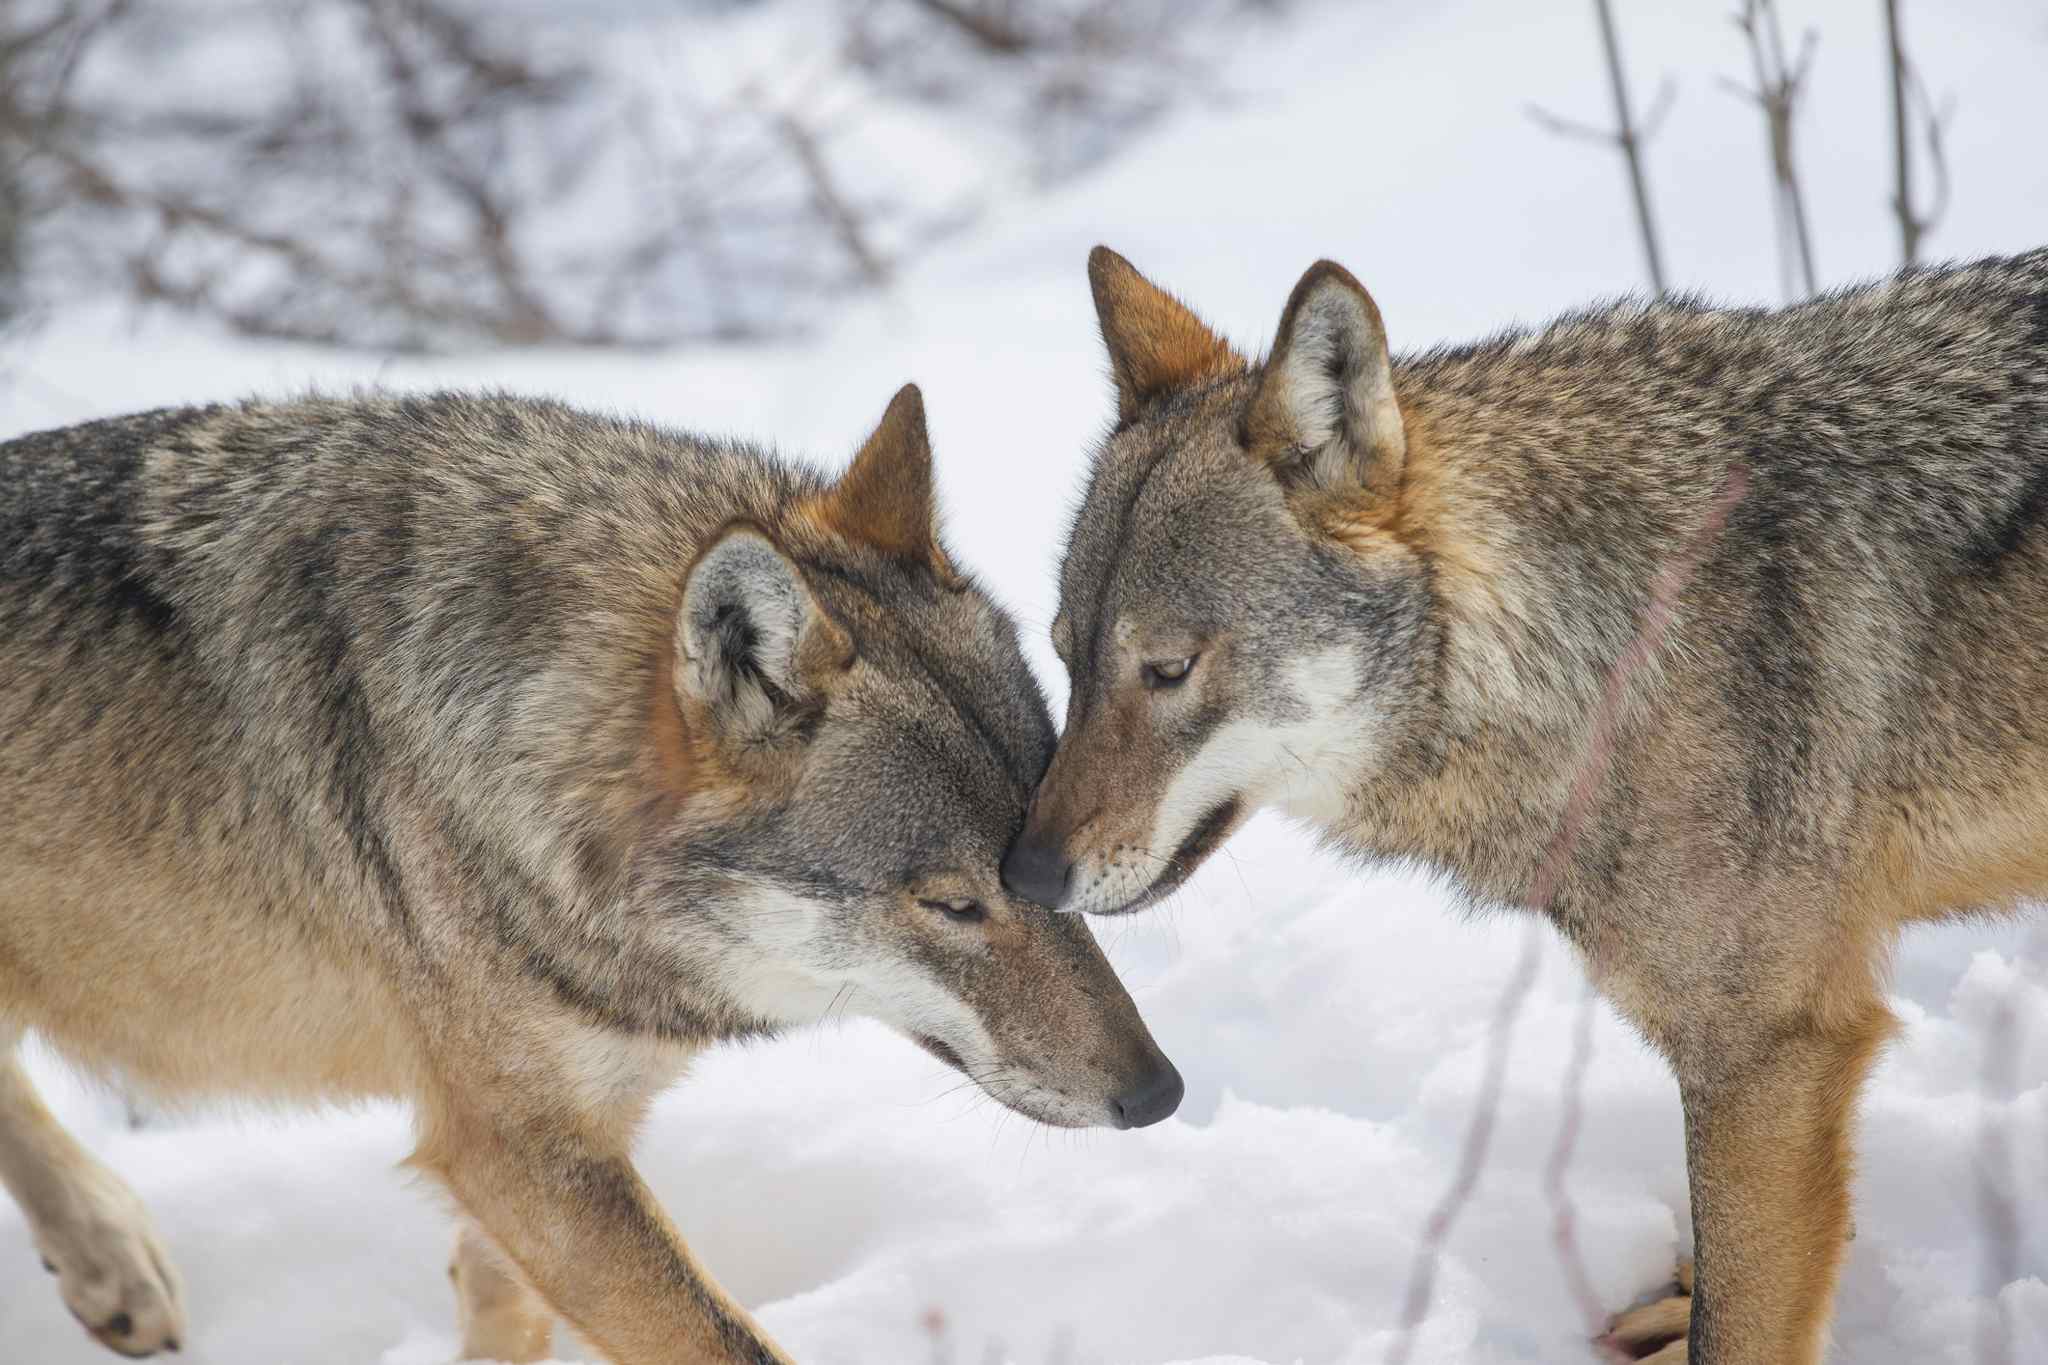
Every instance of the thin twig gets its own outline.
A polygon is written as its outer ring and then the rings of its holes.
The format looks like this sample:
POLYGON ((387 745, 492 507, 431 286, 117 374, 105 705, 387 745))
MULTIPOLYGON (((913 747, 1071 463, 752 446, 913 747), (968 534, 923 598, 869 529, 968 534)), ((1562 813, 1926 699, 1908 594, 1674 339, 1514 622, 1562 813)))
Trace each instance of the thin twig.
POLYGON ((1661 297, 1667 292, 1662 260, 1651 212, 1646 181, 1641 162, 1640 138, 1632 122, 1623 69, 1609 0, 1596 0, 1595 8, 1598 15, 1616 113, 1616 140, 1625 158, 1648 270, 1656 293, 1661 297))
POLYGON ((1906 95, 1907 89, 1907 66, 1899 23, 1898 0, 1884 0, 1893 119, 1895 186, 1893 206, 1900 230, 1902 263, 1910 267, 1917 262, 1921 226, 1914 214, 1911 175, 1911 143, 1906 95))
POLYGON ((1906 54, 1899 13, 1899 0, 1886 0, 1885 11, 1892 104, 1895 184, 1892 208, 1900 229, 1902 265, 1917 265, 1925 236, 1945 214, 1951 191, 1944 137, 1952 106, 1936 110, 1916 67, 1906 54), (1913 126, 1917 104, 1934 180, 1933 201, 1924 212, 1916 210, 1913 186, 1913 126))
POLYGON ((1583 989, 1574 1029, 1573 1046, 1563 1083, 1564 1103, 1558 1134, 1545 1174, 1545 1188, 1552 1210, 1552 1239, 1567 1282, 1589 1332, 1596 1335, 1603 1331, 1607 1316, 1595 1290, 1578 1245, 1575 1208, 1571 1202, 1567 1180, 1583 1118, 1583 1090, 1592 1055, 1597 995, 1589 978, 1583 989))
POLYGON ((914 0, 922 9, 948 23, 990 53, 1004 57, 1015 56, 1030 51, 1034 45, 1031 35, 991 8, 971 5, 958 0, 914 0))
POLYGON ((1669 77, 1661 83, 1647 116, 1638 124, 1632 114, 1608 0, 1595 0, 1616 114, 1616 126, 1608 130, 1562 117, 1535 105, 1526 106, 1530 117, 1547 130, 1565 137, 1608 144, 1621 151, 1627 172, 1646 268, 1656 295, 1662 298, 1667 292, 1661 253, 1642 164, 1641 150, 1668 112, 1676 87, 1669 77))
POLYGON ((792 114, 786 112, 777 116, 774 124, 808 179, 814 206, 867 283, 877 285, 887 282, 890 272, 887 263, 868 238, 862 218, 848 200, 831 171, 814 133, 792 114))
POLYGON ((1818 288, 1810 230, 1793 151, 1793 125, 1798 103, 1817 45, 1817 35, 1810 30, 1804 35, 1797 60, 1788 64, 1774 0, 1744 0, 1743 8, 1732 21, 1743 34, 1750 53, 1754 87, 1745 87, 1724 79, 1724 86, 1754 102, 1763 114, 1768 158, 1774 185, 1774 210, 1780 246, 1781 286, 1788 299, 1813 296, 1818 288), (1794 263, 1803 282, 1803 292, 1795 294, 1794 263))

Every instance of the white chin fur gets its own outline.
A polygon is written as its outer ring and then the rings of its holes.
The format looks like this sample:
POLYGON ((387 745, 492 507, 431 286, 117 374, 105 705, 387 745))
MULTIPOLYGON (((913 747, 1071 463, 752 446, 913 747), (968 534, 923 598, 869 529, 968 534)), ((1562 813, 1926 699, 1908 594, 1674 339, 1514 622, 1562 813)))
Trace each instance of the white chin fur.
POLYGON ((868 941, 860 954, 845 940, 824 941, 832 932, 828 908, 768 884, 755 884, 725 918, 728 926, 744 926, 746 945, 725 947, 708 966, 723 989, 748 1011, 778 1023, 796 1026, 856 1015, 877 1019, 911 1039, 926 1037, 941 1041, 961 1058, 969 1077, 996 1101, 1039 1122, 1061 1127, 1115 1126, 1107 1102, 1072 1098, 1001 1058, 996 1041, 973 1009, 920 967, 886 953, 884 945, 868 941))
POLYGON ((1090 865, 1078 867, 1066 909, 1089 913, 1112 912, 1132 903, 1171 871, 1170 858, 1207 815, 1234 797, 1248 810, 1270 805, 1304 821, 1331 826, 1342 822, 1354 777, 1368 759, 1376 737, 1372 717, 1356 703, 1360 682, 1355 655, 1339 646, 1296 660, 1286 674, 1293 701, 1304 716, 1280 723, 1263 717, 1247 717, 1223 723, 1176 773, 1156 811, 1147 849, 1109 849, 1090 865))
POLYGON ((859 1014, 880 1021, 911 1039, 932 1038, 953 1050, 976 1085, 999 1103, 1041 1123, 1066 1128, 1116 1126, 1107 1100, 1071 1097, 1000 1054, 996 1041, 975 1011, 918 965, 887 953, 885 943, 866 941, 857 946, 840 938, 826 943, 832 923, 828 908, 770 885, 756 884, 726 922, 745 926, 746 946, 725 948, 713 968, 725 990, 746 1008, 766 1019, 794 1026, 859 1014))

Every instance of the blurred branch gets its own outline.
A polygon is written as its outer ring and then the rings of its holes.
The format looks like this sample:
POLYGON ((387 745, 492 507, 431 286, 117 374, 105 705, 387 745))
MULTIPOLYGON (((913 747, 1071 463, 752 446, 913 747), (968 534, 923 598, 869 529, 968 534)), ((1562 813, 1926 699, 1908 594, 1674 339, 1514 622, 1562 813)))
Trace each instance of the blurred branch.
POLYGON ((1724 87, 1753 101, 1763 114, 1775 191, 1774 208, 1779 235, 1782 287, 1788 298, 1795 297, 1791 265, 1795 253, 1805 298, 1818 292, 1810 232, 1793 153, 1793 122, 1817 43, 1817 34, 1809 29, 1803 36, 1796 61, 1787 64, 1775 0, 1744 0, 1743 8, 1732 20, 1745 37, 1751 56, 1754 84, 1751 88, 1723 79, 1724 87))
MULTIPOLYGON (((113 286, 134 300, 205 314, 247 335, 411 351, 484 344, 653 344, 795 331, 824 295, 886 283, 895 258, 972 220, 978 186, 918 182, 908 194, 887 159, 839 150, 876 94, 943 105, 945 115, 999 120, 1042 180, 1088 165, 1171 101, 1207 87, 1182 38, 1201 24, 1248 21, 1243 8, 1168 0, 1071 0, 1045 7, 1014 0, 877 0, 845 6, 842 28, 806 53, 810 74, 782 53, 733 81, 658 84, 586 23, 506 22, 479 0, 297 0, 287 7, 186 0, 6 0, 0 7, 0 315, 12 307, 11 279, 47 298, 113 286), (223 39, 263 78, 216 98, 200 65, 223 39), (38 269, 21 264, 32 240, 38 269)), ((612 20, 669 41, 674 22, 651 15, 612 20)))
POLYGON ((1884 0, 1893 113, 1895 189, 1892 206, 1900 228, 1902 264, 1910 267, 1918 262, 1922 239, 1944 214, 1949 200, 1950 186, 1944 138, 1952 107, 1936 111, 1906 53, 1899 18, 1899 0, 1884 0), (1912 126, 1916 99, 1935 181, 1934 201, 1924 213, 1915 210, 1912 177, 1912 126))
POLYGON ((0 21, 0 320, 18 316, 26 303, 23 282, 28 275, 29 223, 47 209, 32 177, 34 164, 46 146, 73 137, 76 120, 69 96, 79 62, 90 41, 125 11, 129 0, 107 0, 99 4, 52 3, 46 15, 23 17, 20 9, 9 10, 10 22, 0 21))
POLYGON ((1647 269, 1655 294, 1662 298, 1668 291, 1641 155, 1642 147, 1659 127, 1675 96, 1675 84, 1668 78, 1662 82, 1647 114, 1639 123, 1633 118, 1609 0, 1595 0, 1616 118, 1613 129, 1600 128, 1567 119, 1536 106, 1529 106, 1528 113, 1539 125, 1560 136, 1610 144, 1621 152, 1626 169, 1647 269))
POLYGON ((777 117, 776 126, 808 180, 813 205, 867 283, 877 286, 887 281, 891 271, 869 239, 859 214, 854 210, 830 170, 815 134, 793 114, 785 113, 777 117))
POLYGON ((912 0, 919 8, 955 27, 988 52, 1003 56, 1013 56, 1030 50, 1034 45, 1034 39, 1015 23, 1013 7, 1006 5, 970 5, 958 0, 912 0))

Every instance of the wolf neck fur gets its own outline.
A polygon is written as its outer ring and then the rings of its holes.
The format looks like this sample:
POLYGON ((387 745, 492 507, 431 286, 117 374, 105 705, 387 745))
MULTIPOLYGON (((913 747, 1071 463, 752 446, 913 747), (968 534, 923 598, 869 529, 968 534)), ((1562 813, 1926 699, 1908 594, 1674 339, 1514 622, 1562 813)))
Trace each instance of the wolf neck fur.
MULTIPOLYGON (((1610 672, 1638 634, 1656 577, 1700 524, 1723 472, 1710 445, 1653 452, 1615 417, 1610 382, 1589 367, 1559 365, 1538 336, 1397 365, 1397 387, 1408 430, 1408 463, 1398 504, 1370 519, 1409 546, 1429 566, 1435 658, 1434 701, 1406 752, 1366 773, 1355 797, 1352 840, 1373 856, 1418 860, 1450 875, 1479 900, 1519 903, 1562 822, 1572 785, 1587 763, 1595 718, 1610 672)), ((1654 660, 1628 692, 1638 699, 1658 676, 1654 660)))

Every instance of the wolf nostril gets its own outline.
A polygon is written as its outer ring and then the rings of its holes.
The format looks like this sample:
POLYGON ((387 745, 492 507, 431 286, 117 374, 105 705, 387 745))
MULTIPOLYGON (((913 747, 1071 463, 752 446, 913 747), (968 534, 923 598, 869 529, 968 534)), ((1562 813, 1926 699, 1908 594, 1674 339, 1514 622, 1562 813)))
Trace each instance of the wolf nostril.
POLYGON ((1133 1128, 1147 1126, 1162 1120, 1175 1112, 1184 1095, 1184 1080, 1170 1061, 1161 1056, 1156 1068, 1150 1071, 1134 1085, 1113 1099, 1112 1104, 1124 1126, 1133 1128))
POLYGON ((1015 895, 1048 909, 1057 909, 1063 900, 1071 880, 1072 864, 1064 858, 1057 848, 1024 834, 1014 843, 1001 864, 1001 878, 1005 888, 1015 895))

